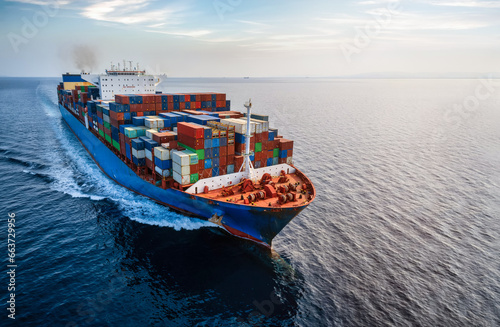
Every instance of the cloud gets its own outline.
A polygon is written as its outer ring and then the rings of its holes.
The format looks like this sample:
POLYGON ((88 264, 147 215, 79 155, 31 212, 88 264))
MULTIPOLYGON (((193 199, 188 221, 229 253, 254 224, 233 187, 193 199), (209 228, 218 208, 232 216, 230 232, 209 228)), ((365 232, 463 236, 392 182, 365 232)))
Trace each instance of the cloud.
POLYGON ((486 8, 500 8, 500 2, 496 1, 482 1, 464 0, 461 0, 457 1, 446 1, 442 2, 434 1, 429 1, 428 3, 435 6, 442 6, 461 7, 465 7, 486 8))
POLYGON ((211 31, 207 30, 198 30, 188 31, 162 30, 145 30, 148 32, 158 33, 163 34, 177 36, 198 37, 204 36, 212 33, 211 31))
POLYGON ((70 0, 5 0, 8 2, 14 2, 26 4, 37 5, 41 6, 50 5, 57 5, 59 6, 68 4, 72 1, 70 0))
POLYGON ((149 0, 112 0, 108 1, 98 2, 84 8, 81 15, 87 18, 100 21, 127 24, 127 25, 165 21, 170 21, 178 11, 177 9, 167 8, 144 10, 149 4, 149 0))

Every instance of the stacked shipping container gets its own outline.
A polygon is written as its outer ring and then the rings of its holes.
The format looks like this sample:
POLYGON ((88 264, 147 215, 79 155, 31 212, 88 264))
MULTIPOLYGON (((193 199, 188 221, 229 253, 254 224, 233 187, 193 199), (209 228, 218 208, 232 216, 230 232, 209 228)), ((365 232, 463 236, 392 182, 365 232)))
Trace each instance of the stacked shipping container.
MULTIPOLYGON (((173 180, 182 185, 192 184, 200 179, 218 176, 237 172, 243 163, 243 154, 245 150, 246 121, 241 113, 230 111, 230 102, 226 100, 226 95, 218 93, 162 94, 132 95, 115 95, 115 102, 103 102, 95 99, 98 94, 98 87, 78 86, 73 90, 63 90, 61 84, 58 88, 60 101, 73 111, 83 123, 87 115, 90 128, 112 147, 137 168, 146 169, 149 174, 155 175, 156 179, 173 180)), ((253 154, 251 159, 255 168, 265 167, 282 163, 292 164, 293 142, 280 137, 277 130, 269 128, 268 116, 252 115, 250 147, 253 154)))

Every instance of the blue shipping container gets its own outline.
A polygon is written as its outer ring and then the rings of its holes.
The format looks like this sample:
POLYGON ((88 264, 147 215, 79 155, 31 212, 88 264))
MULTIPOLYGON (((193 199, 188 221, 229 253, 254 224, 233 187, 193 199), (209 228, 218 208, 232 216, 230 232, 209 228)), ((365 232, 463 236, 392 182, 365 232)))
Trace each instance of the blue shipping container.
POLYGON ((134 156, 132 156, 132 159, 135 165, 136 164, 138 166, 145 166, 146 164, 145 158, 140 158, 140 159, 134 156))
POLYGON ((159 158, 155 157, 154 156, 154 161, 155 165, 161 169, 161 170, 170 169, 172 168, 172 160, 160 160, 159 158))
POLYGON ((211 159, 212 157, 212 148, 206 148, 205 151, 205 159, 208 159, 206 158, 211 159))
POLYGON ((212 148, 212 158, 218 158, 220 153, 220 148, 212 148))
POLYGON ((204 148, 207 149, 211 148, 212 146, 212 139, 205 139, 204 142, 204 148))
POLYGON ((145 145, 143 140, 137 139, 132 139, 131 143, 133 148, 137 150, 143 150, 145 149, 145 145))
POLYGON ((145 117, 141 116, 142 117, 134 117, 133 116, 132 121, 135 126, 145 126, 145 117))
POLYGON ((205 157, 204 164, 204 169, 207 169, 212 168, 212 160, 210 159, 206 159, 205 157))
POLYGON ((131 149, 129 144, 127 142, 126 147, 126 155, 129 160, 133 159, 131 157, 131 149))

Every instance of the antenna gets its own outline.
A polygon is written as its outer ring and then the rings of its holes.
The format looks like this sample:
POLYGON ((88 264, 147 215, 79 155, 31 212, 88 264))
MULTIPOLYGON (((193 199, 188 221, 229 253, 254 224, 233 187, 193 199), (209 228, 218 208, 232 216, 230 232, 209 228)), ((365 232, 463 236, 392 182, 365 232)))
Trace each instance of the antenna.
POLYGON ((110 64, 111 70, 113 70, 113 62, 112 61, 110 62, 111 66, 110 64))
POLYGON ((123 58, 123 69, 125 72, 126 68, 126 62, 123 58))
POLYGON ((120 63, 118 63, 118 70, 120 70, 120 63))
POLYGON ((130 71, 132 71, 132 61, 129 61, 130 71))

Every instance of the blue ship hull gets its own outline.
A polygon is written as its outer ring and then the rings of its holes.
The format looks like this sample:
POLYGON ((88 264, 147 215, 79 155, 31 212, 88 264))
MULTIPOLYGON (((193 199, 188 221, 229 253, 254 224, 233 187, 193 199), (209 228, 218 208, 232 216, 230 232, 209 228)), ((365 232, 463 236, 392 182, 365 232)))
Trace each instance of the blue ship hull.
POLYGON ((132 170, 90 131, 70 112, 59 103, 59 109, 66 123, 77 137, 99 167, 110 179, 130 190, 176 210, 204 220, 208 220, 213 217, 222 217, 219 224, 232 235, 253 241, 265 246, 270 247, 273 238, 297 215, 305 208, 307 204, 292 208, 264 208, 210 200, 175 189, 162 189, 142 179, 132 170))

